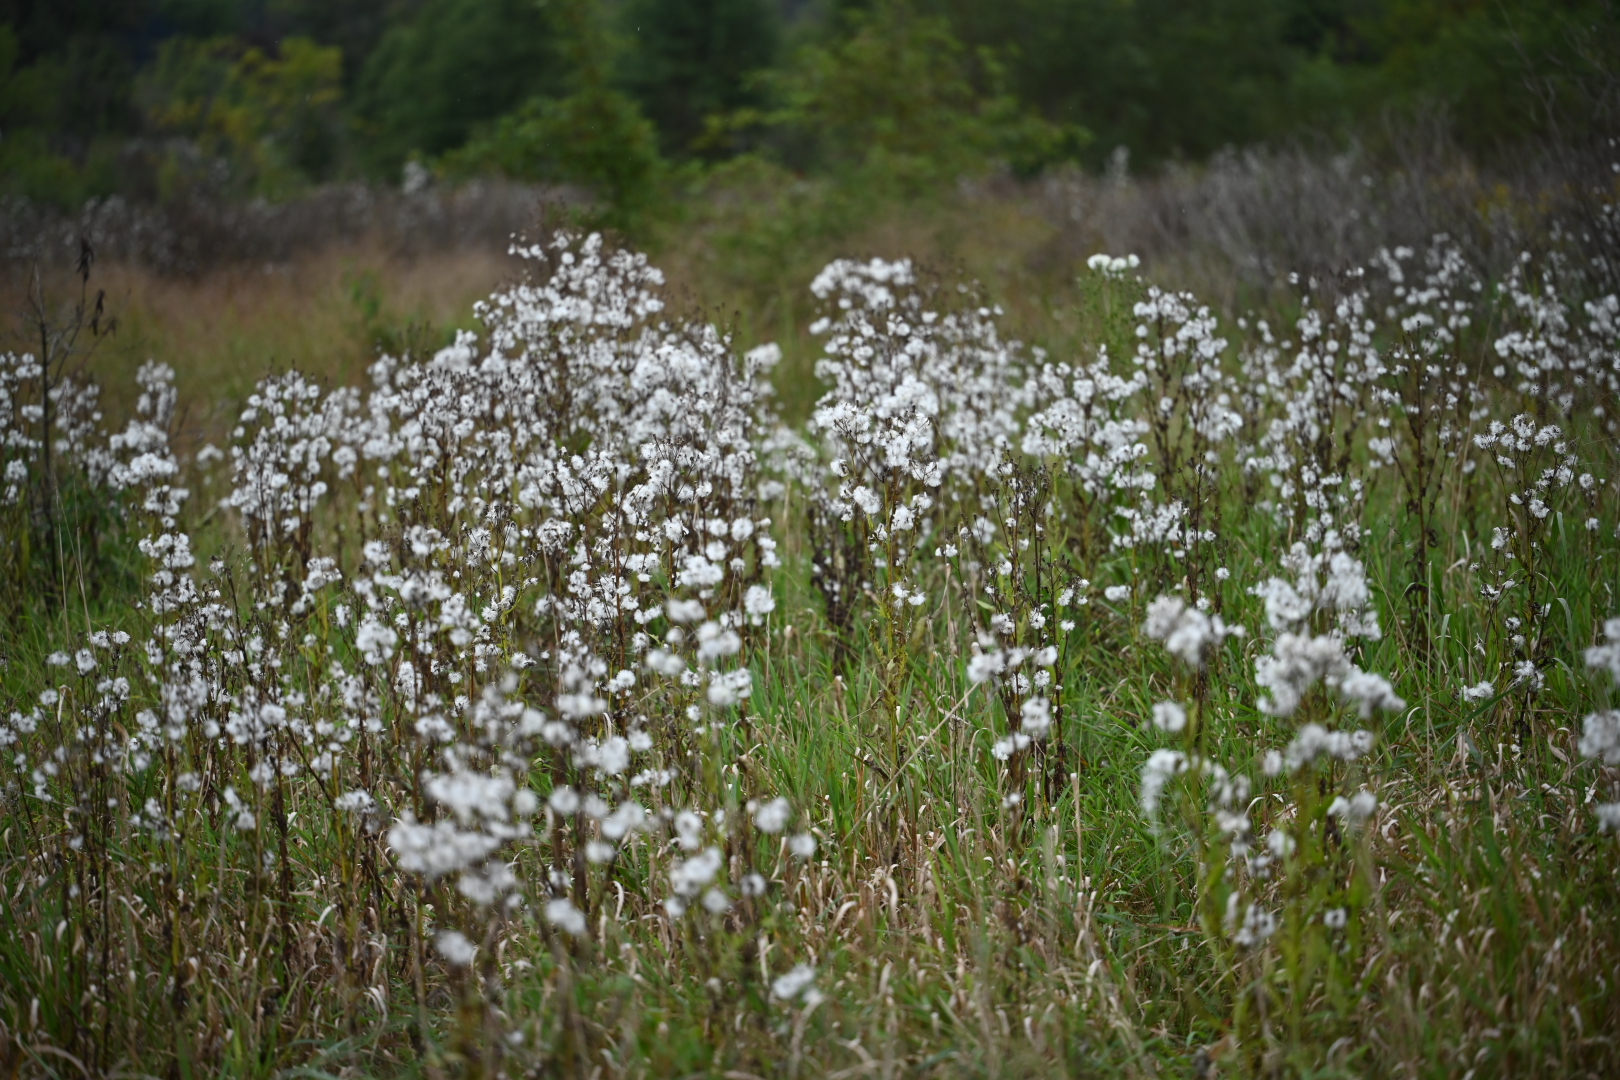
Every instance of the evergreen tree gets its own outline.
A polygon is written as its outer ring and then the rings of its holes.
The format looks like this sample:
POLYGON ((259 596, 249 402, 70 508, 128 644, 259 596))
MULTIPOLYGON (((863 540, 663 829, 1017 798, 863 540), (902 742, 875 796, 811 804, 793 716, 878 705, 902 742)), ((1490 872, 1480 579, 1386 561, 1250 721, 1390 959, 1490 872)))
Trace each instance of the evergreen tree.
POLYGON ((689 153, 711 115, 758 103, 758 92, 750 77, 773 63, 780 33, 776 12, 767 0, 628 0, 622 11, 622 30, 628 45, 620 61, 620 80, 657 127, 664 152, 676 155, 689 153))
POLYGON ((463 144, 476 126, 507 114, 534 95, 557 92, 562 83, 564 65, 558 53, 556 30, 546 8, 530 0, 428 0, 414 20, 391 27, 368 61, 357 86, 355 103, 368 164, 379 173, 391 175, 412 155, 436 156, 463 144))

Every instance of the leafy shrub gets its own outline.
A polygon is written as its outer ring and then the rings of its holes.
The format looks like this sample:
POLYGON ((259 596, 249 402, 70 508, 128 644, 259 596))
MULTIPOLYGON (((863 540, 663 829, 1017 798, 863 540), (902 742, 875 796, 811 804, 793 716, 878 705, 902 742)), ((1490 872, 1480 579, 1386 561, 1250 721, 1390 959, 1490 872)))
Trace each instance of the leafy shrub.
POLYGON ((437 0, 423 5, 414 18, 391 25, 359 74, 353 98, 367 167, 391 179, 398 176, 401 165, 415 155, 428 161, 463 144, 477 127, 513 111, 534 95, 561 92, 567 68, 557 42, 559 31, 555 16, 542 5, 515 0, 437 0))
MULTIPOLYGON (((206 161, 223 160, 232 171, 227 186, 267 195, 285 195, 303 183, 326 174, 333 164, 338 136, 337 105, 340 99, 341 57, 337 50, 297 37, 283 40, 274 56, 230 38, 205 40, 177 39, 165 44, 142 86, 149 119, 158 130, 195 140, 206 161)), ((179 194, 208 176, 191 175, 184 158, 172 154, 165 166, 168 194, 179 194)))
POLYGON ((630 217, 645 209, 654 199, 664 172, 654 129, 630 97, 599 85, 589 86, 563 98, 535 98, 444 159, 444 169, 454 175, 494 172, 518 179, 555 181, 580 185, 605 202, 610 210, 630 217))
POLYGON ((709 117, 762 103, 759 76, 775 62, 779 32, 777 11, 763 0, 633 0, 620 8, 619 23, 627 45, 617 63, 618 80, 660 132, 661 152, 675 157, 690 154, 709 117))
POLYGON ((1082 128, 1051 124, 1027 111, 1003 89, 1004 71, 989 53, 979 55, 976 73, 969 54, 944 20, 919 14, 902 0, 882 0, 869 10, 853 13, 851 33, 826 45, 808 45, 795 54, 788 67, 768 81, 778 105, 771 111, 746 110, 714 121, 710 141, 760 125, 774 132, 788 161, 799 165, 808 159, 900 178, 903 184, 929 183, 983 170, 999 160, 1030 172, 1073 151, 1089 138, 1082 128))

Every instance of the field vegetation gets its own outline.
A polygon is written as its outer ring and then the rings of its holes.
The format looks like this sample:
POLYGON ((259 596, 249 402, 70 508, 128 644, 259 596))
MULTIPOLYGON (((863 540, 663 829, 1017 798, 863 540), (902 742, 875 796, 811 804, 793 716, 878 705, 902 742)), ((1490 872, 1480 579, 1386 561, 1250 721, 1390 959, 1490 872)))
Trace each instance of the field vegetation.
MULTIPOLYGON (((1604 1075, 1615 1063, 1617 716, 1615 417, 1620 373, 1606 203, 1581 234, 1561 227, 1490 275, 1452 236, 1372 251, 1361 267, 1276 282, 1239 315, 1158 285, 1134 257, 1095 255, 1068 286, 1013 315, 956 265, 834 260, 812 276, 794 348, 818 353, 811 401, 773 344, 747 344, 632 250, 567 229, 516 249, 519 280, 494 290, 462 330, 434 331, 400 263, 303 264, 298 287, 256 272, 183 286, 220 314, 191 330, 158 280, 85 262, 72 284, 35 279, 37 348, 6 358, 5 950, 0 1014, 12 1067, 31 1075, 1005 1074, 1604 1075), (230 327, 288 348, 304 334, 383 344, 368 370, 334 350, 320 377, 290 369, 240 388, 185 335, 227 341, 230 327), (194 364, 183 401, 172 368, 152 362, 102 410, 90 374, 123 369, 101 281, 118 282, 132 322, 194 364), (236 288, 265 306, 230 314, 236 288)), ((702 248, 675 253, 699 288, 702 248)))
POLYGON ((0 1070, 27 1077, 1578 1077, 1620 1072, 1620 177, 1613 13, 1601 4, 1094 3, 1090 0, 779 5, 730 0, 155 3, 0 6, 0 553, 0 1070))

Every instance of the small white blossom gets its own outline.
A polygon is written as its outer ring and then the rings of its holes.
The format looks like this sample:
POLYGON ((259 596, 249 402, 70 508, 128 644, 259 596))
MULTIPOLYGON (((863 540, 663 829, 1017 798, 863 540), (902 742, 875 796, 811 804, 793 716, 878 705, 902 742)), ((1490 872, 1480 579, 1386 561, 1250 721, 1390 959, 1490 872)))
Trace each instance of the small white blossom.
POLYGON ((811 987, 816 975, 816 968, 806 964, 798 964, 788 972, 774 979, 771 986, 772 997, 778 1000, 789 1001, 798 997, 811 987))
POLYGON ((1187 713, 1183 706, 1176 702, 1166 701, 1154 705, 1152 711, 1152 723, 1158 729, 1172 733, 1179 733, 1185 729, 1187 722, 1187 713))
POLYGON ((465 967, 471 964, 477 952, 476 946, 463 934, 458 931, 446 930, 438 933, 434 939, 435 950, 445 961, 455 967, 465 967))
POLYGON ((756 827, 765 833, 774 835, 783 831, 792 818, 793 808, 787 800, 779 797, 761 805, 756 811, 754 820, 756 827))

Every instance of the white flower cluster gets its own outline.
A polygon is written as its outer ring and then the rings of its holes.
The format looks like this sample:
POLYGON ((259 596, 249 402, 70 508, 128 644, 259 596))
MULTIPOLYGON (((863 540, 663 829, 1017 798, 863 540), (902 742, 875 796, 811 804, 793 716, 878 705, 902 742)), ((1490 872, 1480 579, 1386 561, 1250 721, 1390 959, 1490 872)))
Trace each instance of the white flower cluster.
MULTIPOLYGON (((1260 324, 1260 342, 1242 356, 1247 394, 1257 409, 1270 405, 1271 417, 1243 465, 1247 471, 1266 475, 1274 497, 1269 504, 1279 522, 1297 529, 1308 543, 1317 543, 1328 530, 1356 539, 1365 485, 1353 453, 1359 441, 1366 439, 1375 462, 1394 452, 1386 437, 1374 436, 1372 405, 1378 396, 1378 383, 1387 370, 1372 338, 1377 325, 1368 312, 1373 301, 1360 273, 1353 276, 1356 285, 1323 311, 1307 293, 1304 310, 1294 324, 1294 339, 1278 343, 1265 323, 1260 324)), ((1377 423, 1387 428, 1387 417, 1377 423)))
MULTIPOLYGON (((883 478, 889 470, 910 471, 936 486, 952 475, 964 475, 964 484, 998 464, 1020 428, 1020 410, 1031 401, 1022 349, 1000 335, 998 308, 977 303, 965 285, 952 305, 920 283, 909 260, 886 262, 875 259, 865 264, 839 259, 822 270, 810 288, 828 312, 811 326, 811 332, 827 339, 815 373, 830 388, 818 405, 811 429, 831 435, 830 453, 847 460, 858 446, 872 450, 860 455, 869 481, 883 478)), ((858 481, 863 478, 851 459, 848 474, 858 481)))
POLYGON ((1165 292, 1151 285, 1133 309, 1138 343, 1134 360, 1142 379, 1146 425, 1163 499, 1154 500, 1145 474, 1137 479, 1141 489, 1136 506, 1121 506, 1116 513, 1125 526, 1114 534, 1114 544, 1126 548, 1149 547, 1175 560, 1199 561, 1191 553, 1214 544, 1217 538, 1207 518, 1215 468, 1221 460, 1221 445, 1231 441, 1244 426, 1233 383, 1223 361, 1229 343, 1220 335, 1216 317, 1191 294, 1165 292))
POLYGON ((1089 257, 1086 264, 1089 269, 1108 278, 1121 279, 1130 271, 1140 267, 1140 259, 1134 254, 1123 256, 1113 256, 1099 252, 1089 257))
MULTIPOLYGON (((1473 437, 1475 446, 1489 454, 1508 479, 1508 503, 1516 510, 1526 511, 1534 522, 1544 522, 1553 510, 1549 500, 1576 480, 1576 461, 1558 425, 1539 425, 1529 414, 1519 414, 1508 424, 1493 420, 1487 430, 1473 437)), ((1513 535, 1525 536, 1531 531, 1529 524, 1516 521, 1510 528, 1497 530, 1491 547, 1500 550, 1509 547, 1513 535)))
POLYGON ((1543 402, 1567 417, 1584 408, 1603 420, 1610 434, 1617 432, 1617 417, 1610 415, 1620 387, 1620 297, 1610 294, 1584 302, 1582 320, 1561 293, 1561 282, 1571 277, 1561 255, 1551 255, 1535 272, 1531 254, 1523 253, 1500 287, 1507 302, 1507 330, 1493 345, 1499 361, 1492 374, 1511 383, 1521 396, 1543 402))
MULTIPOLYGON (((1595 711, 1584 718, 1582 736, 1577 747, 1581 754, 1611 768, 1620 767, 1620 708, 1595 711)), ((1588 669, 1607 672, 1613 684, 1620 684, 1620 616, 1605 620, 1603 628, 1605 641, 1586 649, 1584 659, 1588 669)), ((1595 808, 1600 830, 1620 833, 1620 800, 1598 804, 1595 808)))
MULTIPOLYGON (((460 914, 490 929, 533 896, 560 933, 584 937, 608 867, 663 830, 682 842, 681 822, 701 819, 715 849, 731 846, 739 814, 725 815, 715 733, 742 712, 752 688, 747 649, 777 604, 766 574, 779 564, 757 454, 775 425, 765 374, 779 354, 769 346, 741 356, 716 326, 664 319, 659 275, 641 256, 609 251, 598 237, 563 236, 516 253, 542 268, 541 279, 498 294, 480 308, 485 336, 463 334, 436 355, 379 360, 369 389, 325 389, 295 373, 265 379, 247 402, 234 433, 228 508, 250 541, 247 589, 222 559, 199 584, 168 434, 176 403, 170 373, 156 364, 142 368, 137 420, 104 439, 90 391, 53 394, 58 468, 82 468, 98 484, 129 493, 149 568, 147 641, 102 632, 63 656, 78 675, 70 700, 84 735, 62 747, 43 711, 67 700, 55 689, 0 724, 0 739, 46 800, 84 789, 74 770, 99 768, 142 790, 132 822, 145 843, 183 843, 186 824, 206 812, 252 838, 245 881, 270 873, 301 888, 342 866, 356 898, 390 868, 412 878, 435 912, 431 949, 449 966, 468 966, 490 936, 454 928, 460 914), (290 819, 329 811, 340 857, 294 862, 284 836, 290 819), (512 850, 518 844, 541 848, 542 878, 529 880, 512 850), (666 801, 679 769, 695 773, 682 788, 698 806, 681 810, 666 801), (132 674, 161 707, 130 709, 132 674)), ((4 389, 8 476, 23 486, 38 443, 37 366, 7 358, 4 389)), ((772 864, 707 867, 692 860, 673 892, 715 911, 766 890, 772 864)), ((798 815, 777 799, 752 818, 759 838, 785 833, 798 815)), ((818 847, 807 823, 782 841, 783 857, 807 861, 818 847)))
POLYGON ((1164 595, 1148 605, 1143 631, 1148 638, 1162 643, 1170 654, 1192 668, 1205 668, 1209 653, 1229 636, 1243 636, 1243 627, 1228 627, 1220 615, 1210 615, 1177 597, 1164 595))
POLYGON ((1260 703, 1261 710, 1282 718, 1293 714, 1311 688, 1320 682, 1356 704, 1364 720, 1375 711, 1396 711, 1406 706, 1385 678, 1362 670, 1347 656, 1346 642, 1353 639, 1378 640, 1380 631, 1377 614, 1370 606, 1370 592, 1362 563, 1343 550, 1338 532, 1330 530, 1324 534, 1316 550, 1300 541, 1281 560, 1290 577, 1272 577, 1250 590, 1265 601, 1268 624, 1275 633, 1270 654, 1256 659, 1256 679, 1271 695, 1260 703), (1329 618, 1324 633, 1312 632, 1329 618))
MULTIPOLYGON (((276 566, 295 552, 301 561, 309 559, 315 509, 329 491, 328 477, 346 480, 354 474, 359 459, 355 449, 342 442, 355 424, 359 395, 352 389, 328 393, 296 371, 262 380, 240 415, 231 452, 234 487, 224 503, 241 514, 255 556, 265 567, 276 566)), ((284 579, 267 573, 265 580, 274 588, 284 587, 284 579)))
POLYGON ((168 451, 168 432, 176 400, 170 368, 148 360, 138 371, 137 415, 123 432, 107 433, 99 406, 99 387, 65 372, 49 373, 33 354, 0 353, 0 510, 25 507, 31 484, 37 498, 44 498, 40 485, 46 482, 47 453, 54 482, 77 476, 94 489, 115 492, 138 487, 172 518, 185 496, 183 492, 169 499, 157 481, 171 479, 178 470, 168 451))
POLYGON ((1147 376, 1139 367, 1128 378, 1113 374, 1105 345, 1091 364, 1075 368, 1065 363, 1046 364, 1033 376, 1040 407, 1026 420, 1020 447, 1024 454, 1037 459, 1054 458, 1061 461, 1085 498, 1093 502, 1153 489, 1157 478, 1144 462, 1149 452, 1143 438, 1150 429, 1146 421, 1126 414, 1126 407, 1147 385, 1147 376))

